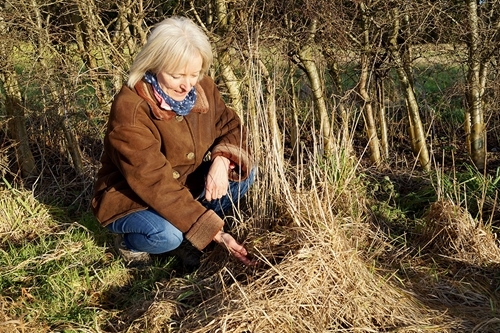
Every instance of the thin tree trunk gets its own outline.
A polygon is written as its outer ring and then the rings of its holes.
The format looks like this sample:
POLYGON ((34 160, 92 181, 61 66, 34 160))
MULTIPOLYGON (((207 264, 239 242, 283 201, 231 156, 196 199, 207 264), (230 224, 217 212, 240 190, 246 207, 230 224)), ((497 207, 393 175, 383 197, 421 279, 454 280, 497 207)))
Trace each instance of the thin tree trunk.
POLYGON ((295 86, 296 85, 294 75, 294 71, 290 65, 290 70, 290 80, 289 78, 291 101, 292 109, 293 125, 291 128, 290 132, 292 148, 292 155, 296 162, 299 160, 300 153, 300 135, 299 137, 300 129, 298 113, 298 101, 295 86))
POLYGON ((363 12, 362 26, 363 32, 363 50, 361 56, 361 71, 359 81, 359 93, 363 100, 363 113, 366 132, 367 132, 368 142, 370 149, 370 159, 373 164, 377 165, 381 162, 380 150, 380 146, 376 127, 371 98, 369 92, 369 59, 370 59, 369 55, 371 51, 371 47, 369 39, 369 18, 366 13, 367 9, 366 5, 363 1, 360 5, 363 12))
MULTIPOLYGON (((228 91, 230 100, 230 104, 243 120, 243 100, 241 94, 241 83, 235 73, 233 66, 233 60, 230 53, 230 42, 220 37, 215 43, 217 52, 216 54, 221 70, 221 74, 228 91)), ((226 35, 225 32, 233 30, 231 26, 233 21, 229 19, 227 4, 226 0, 216 0, 216 4, 217 30, 220 36, 226 35)))
POLYGON ((315 53, 313 47, 314 44, 313 39, 316 32, 316 21, 313 21, 310 30, 310 37, 308 42, 299 50, 298 55, 308 77, 311 87, 313 95, 315 108, 320 120, 320 130, 324 144, 324 151, 326 155, 332 154, 335 148, 335 144, 325 100, 319 72, 315 60, 315 53))
MULTIPOLYGON (((351 153, 352 147, 348 142, 349 140, 349 119, 347 110, 344 102, 343 97, 345 93, 342 86, 342 82, 340 74, 338 67, 338 63, 332 58, 334 57, 329 56, 329 63, 328 65, 330 74, 332 75, 333 86, 338 97, 338 101, 337 104, 339 112, 338 115, 340 117, 341 127, 340 125, 341 134, 340 139, 346 144, 342 145, 351 151, 348 152, 351 153)), ((334 117, 332 117, 332 128, 336 129, 333 125, 333 121, 334 117)))
POLYGON ((389 48, 394 61, 399 79, 402 85, 407 107, 410 125, 411 146, 421 165, 424 170, 430 170, 430 160, 426 142, 426 137, 421 120, 419 112, 419 108, 414 91, 411 74, 404 68, 411 68, 408 62, 405 64, 399 50, 399 46, 397 40, 399 35, 400 25, 399 12, 397 8, 394 8, 392 13, 393 15, 393 32, 390 40, 390 44, 389 48))
POLYGON ((482 67, 479 51, 479 26, 477 10, 478 10, 476 0, 468 0, 469 40, 468 72, 467 77, 468 85, 467 90, 468 110, 468 114, 470 121, 470 132, 467 132, 469 137, 468 141, 470 144, 470 155, 473 162, 479 170, 483 170, 486 165, 486 148, 485 129, 482 98, 484 90, 485 81, 480 78, 486 78, 487 68, 484 64, 482 67))
POLYGON ((380 126, 381 145, 383 154, 385 159, 389 158, 388 129, 385 108, 385 101, 384 82, 383 78, 377 76, 376 80, 376 84, 378 112, 378 118, 380 126))
POLYGON ((272 138, 271 138, 274 150, 275 150, 276 156, 284 156, 283 147, 283 136, 279 128, 278 118, 276 110, 276 104, 275 89, 270 75, 267 69, 262 61, 256 57, 256 60, 259 66, 259 74, 261 74, 256 77, 261 77, 264 81, 265 85, 264 94, 263 96, 267 111, 269 119, 269 124, 271 131, 272 138))
POLYGON ((3 84, 5 92, 5 109, 8 119, 7 124, 9 135, 15 143, 14 145, 15 149, 17 162, 20 170, 23 177, 32 176, 36 175, 38 171, 36 167, 35 160, 29 146, 29 140, 26 128, 26 120, 22 103, 21 93, 17 77, 12 62, 13 47, 5 41, 10 40, 4 37, 8 32, 3 19, 0 6, 0 80, 3 84))
POLYGON ((237 77, 231 64, 232 60, 228 49, 223 48, 218 50, 218 62, 221 68, 221 75, 228 91, 230 100, 230 104, 242 119, 243 115, 243 105, 240 87, 241 85, 240 81, 237 77))
POLYGON ((361 73, 359 81, 359 92, 364 102, 363 108, 363 112, 365 127, 367 133, 368 141, 370 149, 370 159, 373 164, 378 165, 381 161, 379 140, 378 139, 376 126, 375 122, 375 118, 373 114, 372 102, 370 96, 368 92, 368 82, 369 68, 368 57, 365 53, 361 57, 361 73))
POLYGON ((0 79, 3 83, 6 94, 6 98, 5 107, 8 118, 9 116, 8 125, 9 133, 15 143, 16 158, 23 177, 34 176, 36 175, 38 171, 36 167, 35 160, 29 146, 29 140, 26 128, 26 120, 23 107, 21 101, 21 94, 17 80, 17 76, 14 71, 0 71, 0 79))

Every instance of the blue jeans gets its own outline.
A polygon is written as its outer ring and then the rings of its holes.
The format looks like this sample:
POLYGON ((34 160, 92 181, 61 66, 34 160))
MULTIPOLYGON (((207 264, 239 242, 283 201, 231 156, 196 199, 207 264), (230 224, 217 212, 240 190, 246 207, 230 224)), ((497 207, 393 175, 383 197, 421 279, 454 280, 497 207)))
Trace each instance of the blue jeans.
MULTIPOLYGON (((107 229, 113 233, 124 234, 124 240, 127 247, 132 251, 147 252, 153 254, 159 254, 171 251, 180 246, 183 239, 183 233, 155 211, 151 209, 147 209, 129 214, 119 219, 107 226, 107 229)), ((209 201, 205 200, 205 190, 197 199, 208 209, 214 210, 221 218, 226 211, 238 202, 248 190, 255 178, 255 170, 252 170, 249 177, 245 180, 240 182, 229 182, 228 194, 220 199, 209 201)))

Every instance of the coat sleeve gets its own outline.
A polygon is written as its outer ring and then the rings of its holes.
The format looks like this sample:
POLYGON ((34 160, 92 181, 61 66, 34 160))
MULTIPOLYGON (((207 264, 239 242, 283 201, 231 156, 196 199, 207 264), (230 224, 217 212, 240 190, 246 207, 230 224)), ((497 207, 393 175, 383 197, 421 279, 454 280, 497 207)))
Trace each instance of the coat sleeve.
POLYGON ((211 155, 212 159, 218 156, 224 156, 233 162, 237 166, 229 171, 229 179, 233 181, 239 181, 247 179, 253 167, 253 163, 247 142, 247 129, 242 123, 236 112, 225 104, 215 84, 211 81, 211 89, 207 89, 207 94, 214 104, 216 120, 215 122, 216 130, 216 139, 211 150, 211 155))

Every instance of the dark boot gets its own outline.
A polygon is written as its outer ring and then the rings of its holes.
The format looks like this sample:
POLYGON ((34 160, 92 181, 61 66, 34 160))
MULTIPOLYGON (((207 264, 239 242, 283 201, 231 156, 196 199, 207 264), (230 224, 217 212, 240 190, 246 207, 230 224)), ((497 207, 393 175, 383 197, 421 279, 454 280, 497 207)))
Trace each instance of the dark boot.
POLYGON ((166 253, 166 255, 178 257, 177 258, 181 261, 183 268, 186 273, 190 273, 193 272, 201 266, 200 260, 203 253, 196 248, 187 240, 183 240, 179 247, 171 251, 166 253))

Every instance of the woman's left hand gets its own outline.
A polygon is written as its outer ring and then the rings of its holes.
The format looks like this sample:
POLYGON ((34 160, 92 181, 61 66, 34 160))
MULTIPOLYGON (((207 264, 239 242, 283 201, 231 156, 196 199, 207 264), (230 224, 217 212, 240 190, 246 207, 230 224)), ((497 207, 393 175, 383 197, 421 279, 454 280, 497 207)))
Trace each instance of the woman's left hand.
POLYGON ((238 259, 239 261, 248 266, 255 266, 257 262, 249 258, 248 253, 244 246, 238 243, 230 234, 226 233, 221 230, 216 235, 214 238, 215 241, 221 245, 223 245, 229 251, 231 255, 238 259))
POLYGON ((226 157, 220 156, 216 156, 213 161, 211 165, 206 179, 205 188, 205 198, 208 202, 222 197, 227 194, 229 185, 228 174, 230 161, 226 157))

